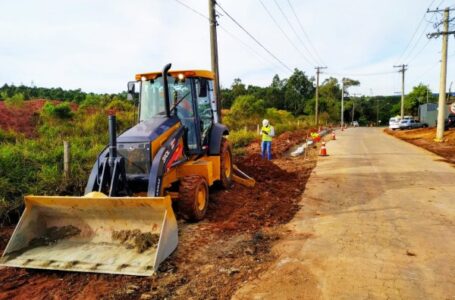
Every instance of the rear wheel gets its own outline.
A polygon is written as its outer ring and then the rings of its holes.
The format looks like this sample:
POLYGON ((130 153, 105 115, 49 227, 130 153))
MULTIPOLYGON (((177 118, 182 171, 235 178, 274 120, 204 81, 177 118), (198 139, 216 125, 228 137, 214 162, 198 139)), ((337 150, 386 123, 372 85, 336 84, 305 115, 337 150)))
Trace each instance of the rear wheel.
POLYGON ((179 212, 183 218, 189 221, 199 221, 203 219, 207 210, 208 206, 209 195, 208 190, 208 186, 206 181, 204 177, 195 175, 196 176, 187 176, 180 179, 179 192, 179 206, 178 204, 179 212))
POLYGON ((220 153, 220 179, 222 187, 226 188, 230 188, 232 184, 233 163, 232 160, 232 150, 230 145, 228 141, 224 138, 223 138, 221 142, 220 153))

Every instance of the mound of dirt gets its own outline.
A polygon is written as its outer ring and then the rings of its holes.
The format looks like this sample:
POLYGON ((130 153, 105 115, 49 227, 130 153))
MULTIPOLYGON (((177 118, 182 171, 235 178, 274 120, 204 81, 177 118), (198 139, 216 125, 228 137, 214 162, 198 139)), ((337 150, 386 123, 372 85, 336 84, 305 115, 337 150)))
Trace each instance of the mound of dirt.
POLYGON ((138 253, 142 253, 147 250, 153 247, 157 246, 159 239, 159 235, 148 232, 143 233, 137 229, 135 230, 129 230, 113 231, 112 236, 112 240, 116 240, 125 245, 127 249, 135 248, 138 253))

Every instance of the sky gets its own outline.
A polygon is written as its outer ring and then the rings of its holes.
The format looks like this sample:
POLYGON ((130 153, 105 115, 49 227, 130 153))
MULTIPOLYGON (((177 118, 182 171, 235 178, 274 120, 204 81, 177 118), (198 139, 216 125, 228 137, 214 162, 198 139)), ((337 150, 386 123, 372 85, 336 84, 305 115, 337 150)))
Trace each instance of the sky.
MULTIPOLYGON (((282 78, 290 77, 294 68, 302 70, 310 77, 315 75, 315 66, 326 66, 321 75, 321 82, 331 76, 339 79, 346 77, 359 80, 362 85, 350 89, 349 93, 368 95, 392 95, 401 91, 401 76, 393 66, 400 64, 408 64, 405 83, 405 92, 420 83, 428 84, 433 92, 438 92, 441 50, 441 38, 429 40, 425 34, 434 31, 431 22, 441 18, 440 14, 425 14, 427 8, 454 6, 451 0, 318 0, 217 0, 221 7, 261 43, 264 47, 284 64, 279 63, 246 34, 218 7, 218 35, 220 80, 222 86, 229 87, 236 77, 246 84, 265 86, 270 84, 275 73, 282 78), (296 19, 289 3, 293 7, 298 19, 296 19)), ((161 70, 165 64, 171 62, 174 69, 210 69, 210 43, 208 15, 208 0, 151 0, 119 1, 82 0, 66 1, 44 0, 0 0, 0 69, 0 84, 10 83, 69 89, 81 88, 85 92, 112 93, 124 91, 127 83, 138 73, 161 70), (185 4, 200 13, 199 15, 181 4, 185 4)), ((455 57, 454 38, 450 35, 447 87, 455 80, 455 57)))

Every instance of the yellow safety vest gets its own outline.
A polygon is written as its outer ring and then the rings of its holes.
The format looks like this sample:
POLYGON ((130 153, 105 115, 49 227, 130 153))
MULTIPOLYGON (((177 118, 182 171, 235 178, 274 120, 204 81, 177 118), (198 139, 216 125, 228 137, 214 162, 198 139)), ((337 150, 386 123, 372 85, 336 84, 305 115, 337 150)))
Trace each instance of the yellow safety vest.
POLYGON ((271 131, 271 126, 266 126, 268 127, 263 126, 261 130, 262 136, 262 141, 272 141, 272 137, 269 135, 271 131), (266 134, 262 132, 266 132, 268 134, 266 134))

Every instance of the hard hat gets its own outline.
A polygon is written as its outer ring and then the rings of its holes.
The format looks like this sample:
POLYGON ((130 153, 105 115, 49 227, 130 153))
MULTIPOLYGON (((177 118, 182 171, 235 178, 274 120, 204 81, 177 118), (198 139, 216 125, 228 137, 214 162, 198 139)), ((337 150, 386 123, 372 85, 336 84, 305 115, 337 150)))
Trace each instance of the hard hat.
POLYGON ((262 122, 263 126, 268 126, 269 125, 269 121, 266 119, 265 118, 262 122))

